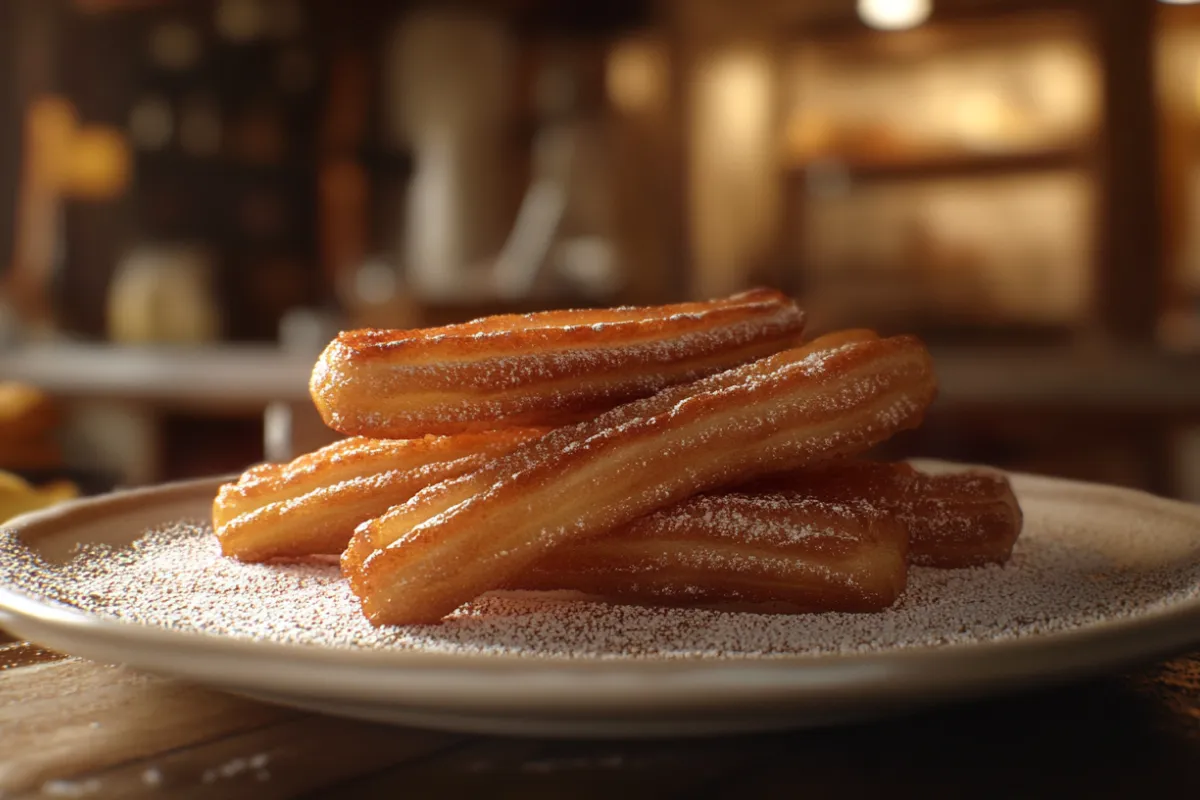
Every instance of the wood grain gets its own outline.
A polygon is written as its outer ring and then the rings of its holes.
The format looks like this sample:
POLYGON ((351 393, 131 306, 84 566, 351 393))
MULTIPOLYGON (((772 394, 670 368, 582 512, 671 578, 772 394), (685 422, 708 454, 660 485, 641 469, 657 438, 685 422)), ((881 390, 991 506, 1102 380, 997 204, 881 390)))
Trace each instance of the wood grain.
POLYGON ((0 671, 65 659, 67 656, 51 651, 29 643, 10 641, 7 645, 0 641, 0 671))
POLYGON ((275 707, 175 681, 61 656, 27 643, 0 646, 0 793, 4 798, 45 796, 221 798, 451 796, 612 798, 793 796, 802 789, 807 796, 977 796, 1200 797, 1200 653, 1131 673, 1049 690, 972 703, 859 726, 764 735, 680 740, 581 741, 464 736, 349 721, 275 707))
POLYGON ((168 750, 206 741, 296 716, 294 712, 118 668, 69 659, 0 672, 0 739, 6 744, 0 754, 0 790, 28 791, 51 779, 68 779, 168 750))

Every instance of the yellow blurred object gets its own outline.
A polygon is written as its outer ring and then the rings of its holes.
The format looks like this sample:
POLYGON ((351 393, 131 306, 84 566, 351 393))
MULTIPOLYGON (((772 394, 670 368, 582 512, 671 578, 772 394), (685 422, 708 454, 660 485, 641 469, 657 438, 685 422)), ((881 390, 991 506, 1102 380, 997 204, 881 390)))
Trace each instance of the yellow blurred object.
POLYGON ((75 107, 68 100, 53 95, 40 98, 32 103, 28 114, 27 127, 31 142, 30 156, 39 174, 63 195, 91 199, 105 199, 119 195, 126 188, 132 171, 130 150, 127 140, 119 130, 108 126, 80 124, 75 107))
POLYGON ((126 138, 116 129, 99 126, 89 126, 78 129, 73 138, 70 151, 64 165, 63 185, 66 194, 73 197, 97 200, 115 197, 121 194, 129 183, 132 170, 132 159, 126 138))
POLYGON ((62 465, 61 451, 54 435, 60 419, 59 411, 53 399, 37 388, 20 382, 0 381, 0 469, 37 470, 54 470, 62 465))
POLYGON ((28 482, 18 476, 6 471, 0 470, 0 496, 6 496, 15 492, 25 492, 32 491, 32 488, 28 482))
POLYGON ((0 422, 15 422, 27 419, 32 415, 39 413, 48 406, 49 401, 45 393, 35 387, 23 383, 12 381, 0 381, 0 422))
POLYGON ((78 488, 73 483, 66 481, 56 481, 41 487, 35 487, 16 475, 0 470, 0 524, 22 514, 49 507, 77 497, 79 493, 78 488))

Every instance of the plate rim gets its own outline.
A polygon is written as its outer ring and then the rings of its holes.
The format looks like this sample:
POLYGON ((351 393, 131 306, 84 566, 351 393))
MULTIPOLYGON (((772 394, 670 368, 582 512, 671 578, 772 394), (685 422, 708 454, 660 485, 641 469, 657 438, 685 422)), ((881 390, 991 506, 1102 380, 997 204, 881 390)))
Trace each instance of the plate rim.
MULTIPOLYGON (((246 639, 189 631, 178 631, 110 619, 0 585, 0 624, 44 643, 83 642, 86 650, 130 648, 132 666, 181 673, 161 666, 196 657, 197 669, 186 670, 186 677, 246 688, 246 680, 225 680, 210 667, 224 665, 243 675, 253 663, 269 676, 270 686, 333 699, 420 699, 440 706, 539 709, 614 709, 613 703, 631 707, 718 709, 828 691, 827 701, 907 694, 965 694, 995 685, 1098 672, 1183 651, 1200 643, 1200 598, 1183 601, 1132 619, 1108 620, 1067 631, 998 641, 904 648, 877 653, 772 656, 717 659, 698 656, 657 659, 583 658, 505 654, 468 654, 368 650, 246 639), (578 680, 589 678, 589 694, 580 697, 578 680), (328 682, 331 667, 346 679, 328 682)), ((228 476, 218 476, 128 490, 78 500, 17 517, 0 527, 15 530, 18 543, 67 529, 81 516, 93 523, 151 503, 166 506, 207 499, 228 476)), ((1131 489, 1022 473, 1007 473, 1027 491, 1057 491, 1104 497, 1185 517, 1200 530, 1200 506, 1131 489)))

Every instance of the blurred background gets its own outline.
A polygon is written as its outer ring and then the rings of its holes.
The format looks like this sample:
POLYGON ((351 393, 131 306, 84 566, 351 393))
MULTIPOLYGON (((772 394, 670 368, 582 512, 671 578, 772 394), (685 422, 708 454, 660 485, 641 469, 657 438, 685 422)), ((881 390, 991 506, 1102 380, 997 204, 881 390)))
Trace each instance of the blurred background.
POLYGON ((1200 501, 1200 4, 1146 0, 484 0, 448 3, 363 0, 0 0, 0 466, 36 482, 67 478, 90 490, 236 470, 259 458, 284 458, 327 440, 306 397, 312 359, 340 327, 436 325, 501 311, 705 298, 765 283, 795 294, 810 311, 812 332, 852 326, 924 335, 937 357, 943 393, 925 429, 895 442, 891 454, 937 456, 1128 485, 1200 501))

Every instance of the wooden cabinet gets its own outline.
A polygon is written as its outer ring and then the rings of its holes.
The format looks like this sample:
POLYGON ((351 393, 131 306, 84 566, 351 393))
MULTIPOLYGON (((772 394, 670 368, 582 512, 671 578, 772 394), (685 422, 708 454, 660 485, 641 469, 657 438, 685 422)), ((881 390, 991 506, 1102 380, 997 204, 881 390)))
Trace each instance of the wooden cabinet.
POLYGON ((1100 119, 1100 70, 1085 19, 1077 13, 1009 16, 995 21, 942 21, 907 32, 880 34, 866 31, 800 36, 786 45, 782 104, 782 156, 787 199, 782 236, 796 285, 824 328, 866 323, 885 328, 1015 327, 1072 328, 1089 318, 1098 209, 1096 137, 1100 119))

